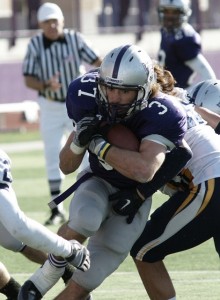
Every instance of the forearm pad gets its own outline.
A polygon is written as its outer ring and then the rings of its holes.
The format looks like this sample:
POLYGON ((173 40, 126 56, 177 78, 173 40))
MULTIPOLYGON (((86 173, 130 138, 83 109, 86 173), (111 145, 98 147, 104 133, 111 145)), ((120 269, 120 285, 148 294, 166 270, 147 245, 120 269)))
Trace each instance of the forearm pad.
POLYGON ((167 153, 164 161, 162 165, 158 171, 157 171, 152 180, 146 183, 138 184, 137 189, 145 198, 145 199, 151 196, 164 185, 177 175, 191 158, 192 157, 192 153, 190 149, 185 148, 181 147, 175 147, 171 152, 167 153))

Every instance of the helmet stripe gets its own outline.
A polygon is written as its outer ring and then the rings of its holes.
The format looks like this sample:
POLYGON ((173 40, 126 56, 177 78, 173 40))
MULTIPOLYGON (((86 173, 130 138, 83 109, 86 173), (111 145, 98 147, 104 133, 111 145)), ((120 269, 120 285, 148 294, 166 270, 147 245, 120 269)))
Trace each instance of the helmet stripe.
POLYGON ((112 78, 117 78, 120 65, 122 58, 124 54, 131 45, 127 45, 123 47, 119 53, 115 61, 114 67, 113 69, 112 78))

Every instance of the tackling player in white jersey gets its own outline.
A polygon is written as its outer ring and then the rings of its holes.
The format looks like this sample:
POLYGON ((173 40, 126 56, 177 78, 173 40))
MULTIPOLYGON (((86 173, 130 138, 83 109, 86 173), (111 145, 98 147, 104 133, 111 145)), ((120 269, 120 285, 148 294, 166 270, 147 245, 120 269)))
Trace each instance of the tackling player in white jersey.
MULTIPOLYGON (((0 149, 0 203, 1 207, 0 212, 0 245, 15 252, 26 251, 23 249, 28 249, 29 255, 25 255, 30 258, 31 258, 30 254, 35 255, 38 253, 33 249, 44 251, 46 253, 53 253, 66 259, 66 264, 67 266, 67 261, 77 268, 86 271, 89 267, 89 253, 87 249, 75 240, 68 241, 49 230, 39 223, 27 217, 19 207, 15 193, 12 187, 11 162, 10 158, 4 151, 0 149)), ((42 263, 46 260, 47 255, 43 256, 43 252, 40 252, 43 260, 42 263)), ((61 275, 63 275, 63 269, 61 275)))
MULTIPOLYGON (((219 200, 220 188, 220 136, 218 135, 220 126, 220 117, 219 115, 201 107, 196 106, 196 110, 199 111, 212 127, 207 125, 205 121, 192 109, 190 108, 191 104, 186 105, 188 113, 188 129, 185 135, 185 139, 191 148, 193 156, 179 176, 169 183, 163 191, 172 196, 152 214, 142 234, 135 244, 132 249, 131 254, 135 261, 140 275, 147 292, 151 299, 175 299, 175 291, 170 278, 163 263, 163 259, 169 254, 183 251, 196 246, 206 241, 211 238, 213 238, 218 255, 220 255, 220 235, 219 224, 220 204, 219 200)), ((220 82, 216 80, 199 83, 193 88, 188 96, 191 102, 206 106, 210 106, 214 108, 215 112, 219 112, 218 105, 220 97, 220 82)))

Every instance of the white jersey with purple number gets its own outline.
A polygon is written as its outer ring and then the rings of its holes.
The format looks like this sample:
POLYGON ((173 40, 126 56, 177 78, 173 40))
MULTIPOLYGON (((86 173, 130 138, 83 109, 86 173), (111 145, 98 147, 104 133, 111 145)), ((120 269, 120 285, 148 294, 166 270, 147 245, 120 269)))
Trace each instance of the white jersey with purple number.
POLYGON ((220 136, 216 134, 213 128, 207 125, 207 122, 203 120, 199 114, 194 110, 194 106, 191 104, 183 104, 187 113, 187 127, 188 129, 185 134, 184 138, 190 147, 193 153, 193 156, 190 161, 186 164, 185 169, 187 169, 186 174, 191 174, 190 176, 194 185, 197 185, 212 178, 220 177, 220 170, 218 162, 220 158, 220 136))

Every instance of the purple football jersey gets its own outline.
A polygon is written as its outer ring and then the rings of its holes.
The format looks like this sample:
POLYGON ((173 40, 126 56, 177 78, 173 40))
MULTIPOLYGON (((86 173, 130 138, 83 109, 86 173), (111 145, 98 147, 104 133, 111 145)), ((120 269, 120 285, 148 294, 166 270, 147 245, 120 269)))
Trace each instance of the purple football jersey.
MULTIPOLYGON (((157 134, 163 136, 176 145, 180 145, 186 130, 186 114, 184 109, 180 103, 171 96, 161 93, 156 97, 149 99, 147 106, 142 110, 138 112, 131 117, 121 123, 131 129, 139 140, 140 141, 145 137, 152 134, 157 134)), ((91 71, 86 74, 78 78, 71 83, 69 87, 66 102, 68 114, 71 119, 77 122, 89 112, 99 113, 96 98, 97 85, 96 78, 99 74, 95 71, 91 71)), ((106 170, 100 163, 96 155, 90 153, 89 162, 90 160, 90 166, 93 172, 98 176, 104 179, 113 185, 120 188, 125 188, 129 185, 135 187, 138 183, 122 175, 114 169, 110 170, 106 170)))
POLYGON ((185 24, 184 26, 176 31, 172 32, 168 32, 162 28, 161 31, 161 39, 160 50, 158 56, 158 60, 165 68, 171 72, 177 82, 177 86, 182 88, 186 88, 189 86, 188 82, 190 77, 193 73, 192 69, 185 65, 185 62, 194 58, 201 52, 201 40, 200 36, 193 28, 190 24, 185 24))

